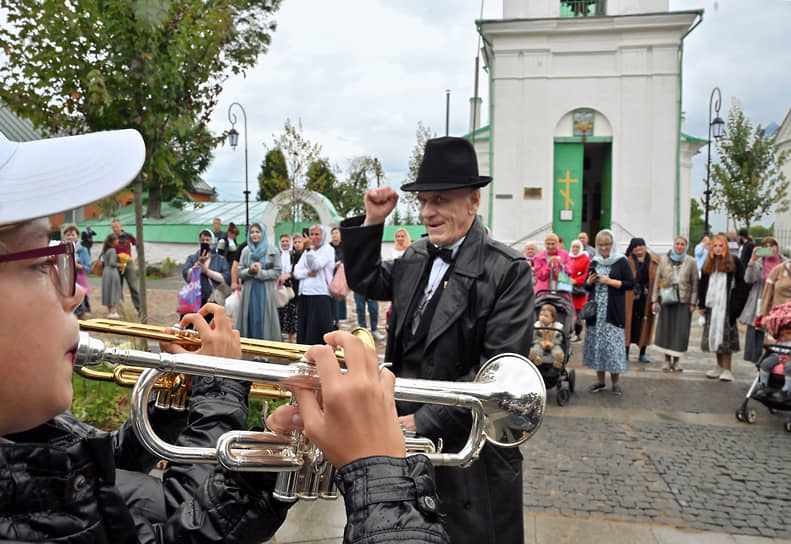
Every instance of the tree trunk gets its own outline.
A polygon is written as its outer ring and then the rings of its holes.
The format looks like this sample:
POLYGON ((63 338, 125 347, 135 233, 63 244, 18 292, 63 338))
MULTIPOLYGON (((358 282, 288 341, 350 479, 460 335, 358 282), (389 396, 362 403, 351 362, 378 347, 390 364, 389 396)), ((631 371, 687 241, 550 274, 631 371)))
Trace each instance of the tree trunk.
MULTIPOLYGON (((138 285, 140 307, 139 310, 139 318, 141 323, 147 323, 147 304, 146 281, 146 267, 144 237, 143 220, 142 187, 142 177, 139 173, 134 182, 134 191, 135 213, 138 265, 138 272, 139 276, 138 285)), ((149 211, 151 202, 149 199, 149 211)))
POLYGON ((146 218, 158 219, 162 218, 161 211, 161 192, 159 187, 150 187, 148 200, 146 218))

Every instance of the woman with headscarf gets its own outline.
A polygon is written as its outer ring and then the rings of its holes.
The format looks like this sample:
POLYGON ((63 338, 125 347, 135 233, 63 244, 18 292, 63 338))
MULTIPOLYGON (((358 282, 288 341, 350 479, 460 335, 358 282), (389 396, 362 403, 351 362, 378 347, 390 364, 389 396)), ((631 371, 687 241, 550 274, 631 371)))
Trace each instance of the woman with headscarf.
POLYGON ((247 238, 247 245, 241 252, 239 263, 239 277, 243 284, 241 302, 235 325, 242 337, 274 341, 282 341, 281 332, 274 293, 281 270, 281 255, 277 249, 269 245, 265 230, 259 223, 252 223, 247 238))
POLYGON ((545 249, 534 258, 533 263, 536 282, 535 289, 536 294, 540 291, 550 289, 552 282, 557 282, 560 272, 565 272, 571 275, 571 265, 568 253, 560 249, 557 235, 553 233, 549 233, 545 238, 544 245, 545 249))
POLYGON ((661 257, 651 292, 652 310, 654 314, 658 314, 654 345, 664 352, 665 360, 664 372, 679 372, 683 370, 679 364, 680 356, 688 350, 691 321, 697 299, 698 283, 698 271, 696 259, 686 254, 688 240, 682 236, 678 236, 674 241, 674 246, 669 252, 661 257), (663 288, 671 289, 676 286, 678 301, 662 301, 661 293, 663 288))
MULTIPOLYGON (((756 363, 762 355, 764 339, 764 330, 756 327, 756 317, 760 315, 758 306, 766 283, 773 269, 786 260, 779 253, 779 246, 777 241, 774 237, 768 236, 761 241, 760 247, 754 247, 747 263, 744 280, 750 287, 746 304, 738 320, 747 327, 745 337, 744 359, 756 363), (769 255, 760 255, 764 252, 769 252, 769 255)), ((743 263, 746 259, 741 259, 743 263)))
POLYGON ((732 381, 731 362, 732 353, 739 350, 739 338, 736 321, 746 303, 747 289, 744 283, 744 269, 740 260, 732 255, 728 248, 726 239, 720 235, 712 239, 710 251, 701 271, 698 293, 698 306, 700 313, 706 318, 701 341, 701 350, 707 352, 716 351, 717 366, 707 372, 706 377, 713 379, 718 378, 722 381, 732 381))
POLYGON ((394 235, 394 245, 391 252, 391 259, 394 260, 401 257, 405 251, 411 244, 411 239, 407 230, 404 227, 397 229, 394 235))
POLYGON ((596 393, 606 390, 605 379, 606 372, 610 372, 613 394, 622 395, 622 388, 618 382, 620 374, 624 373, 627 367, 624 347, 626 317, 625 294, 633 288, 634 280, 629 264, 625 256, 616 252, 614 234, 609 230, 602 230, 595 236, 596 252, 591 262, 585 284, 596 305, 595 315, 586 320, 586 333, 583 348, 583 364, 596 370, 597 382, 589 388, 589 392, 596 393))
POLYGON ((332 280, 335 261, 335 252, 333 248, 327 241, 328 236, 325 229, 321 225, 315 224, 309 228, 310 249, 305 250, 294 268, 293 277, 300 280, 297 308, 297 343, 302 344, 324 344, 323 335, 333 330, 333 314, 332 301, 329 290, 329 285, 332 280))
MULTIPOLYGON (((292 243, 292 238, 287 232, 280 235, 281 253, 281 275, 278 279, 278 283, 292 288, 296 294, 298 290, 298 280, 292 278, 292 274, 293 268, 302 252, 302 239, 301 234, 295 233, 292 243), (297 254, 297 244, 299 246, 297 254)), ((287 341, 293 343, 296 341, 296 331, 297 301, 295 296, 284 306, 277 309, 281 329, 281 333, 287 334, 287 341)))
POLYGON ((648 300, 653 287, 659 260, 657 256, 647 251, 644 238, 632 238, 625 254, 629 262, 635 282, 633 289, 626 293, 626 324, 625 329, 626 351, 626 359, 629 359, 629 348, 631 344, 637 344, 639 348, 639 362, 646 363, 651 362, 646 353, 646 348, 651 342, 651 338, 654 322, 654 315, 648 300))
POLYGON ((587 300, 588 296, 587 291, 584 286, 591 260, 584 248, 581 240, 575 239, 571 244, 569 255, 572 270, 570 277, 574 289, 572 292, 572 301, 577 315, 574 326, 575 335, 571 342, 577 342, 581 341, 582 322, 579 318, 579 312, 587 300))

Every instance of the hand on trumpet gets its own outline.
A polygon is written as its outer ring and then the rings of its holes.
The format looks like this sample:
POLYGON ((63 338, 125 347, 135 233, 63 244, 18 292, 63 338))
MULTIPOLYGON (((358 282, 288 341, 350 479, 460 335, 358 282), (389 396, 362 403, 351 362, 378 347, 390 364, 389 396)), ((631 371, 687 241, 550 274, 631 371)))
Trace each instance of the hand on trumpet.
POLYGON ((297 405, 279 407, 267 420, 270 427, 281 429, 302 425, 306 434, 324 453, 326 457, 334 466, 339 467, 360 458, 380 455, 403 458, 406 454, 404 437, 397 416, 394 399, 395 376, 388 370, 379 368, 376 352, 348 332, 336 331, 323 336, 328 345, 310 347, 305 354, 306 358, 316 363, 321 385, 321 402, 317 399, 313 389, 294 389, 297 405), (343 374, 333 351, 342 346, 347 371, 343 374))
MULTIPOLYGON (((181 328, 187 328, 190 324, 199 333, 201 341, 201 347, 192 353, 235 359, 241 359, 242 355, 240 335, 238 330, 233 329, 233 320, 227 316, 225 308, 217 304, 207 303, 196 313, 185 314, 179 324, 181 328), (211 323, 207 323, 203 316, 214 314, 211 323)), ((186 353, 187 351, 182 347, 170 342, 160 342, 160 348, 163 352, 172 353, 186 353)), ((173 330, 169 327, 165 329, 165 334, 172 334, 173 330)))

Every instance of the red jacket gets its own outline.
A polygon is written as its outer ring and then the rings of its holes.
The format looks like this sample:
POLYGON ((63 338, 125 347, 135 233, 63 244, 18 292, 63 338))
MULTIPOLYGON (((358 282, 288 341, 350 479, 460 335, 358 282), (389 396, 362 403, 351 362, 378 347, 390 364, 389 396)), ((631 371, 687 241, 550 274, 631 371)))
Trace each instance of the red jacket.
MULTIPOLYGON (((585 281, 591 260, 587 253, 583 251, 579 256, 575 258, 569 255, 572 271, 570 274, 570 278, 573 284, 583 286, 585 281)), ((573 305, 576 310, 580 310, 585 303, 588 295, 586 294, 581 296, 573 296, 573 305)))

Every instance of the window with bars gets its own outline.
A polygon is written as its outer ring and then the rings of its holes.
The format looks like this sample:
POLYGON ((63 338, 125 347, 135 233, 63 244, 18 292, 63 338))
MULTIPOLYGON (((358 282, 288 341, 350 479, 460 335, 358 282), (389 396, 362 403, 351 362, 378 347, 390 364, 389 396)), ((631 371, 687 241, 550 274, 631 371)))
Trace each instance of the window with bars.
POLYGON ((560 17, 580 17, 601 16, 606 15, 606 0, 560 0, 560 17))

